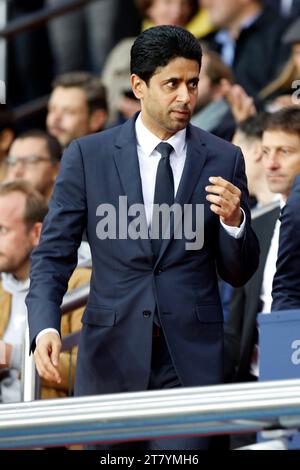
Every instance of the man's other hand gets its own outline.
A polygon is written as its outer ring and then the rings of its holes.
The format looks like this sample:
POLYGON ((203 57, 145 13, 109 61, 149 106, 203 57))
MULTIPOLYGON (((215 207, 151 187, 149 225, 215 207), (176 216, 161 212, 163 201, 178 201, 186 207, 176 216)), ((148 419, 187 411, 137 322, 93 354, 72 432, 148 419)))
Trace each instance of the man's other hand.
POLYGON ((210 207, 213 212, 220 216, 221 221, 226 225, 234 227, 238 227, 242 224, 243 214, 240 207, 241 192, 240 189, 221 177, 210 177, 209 180, 212 184, 204 189, 209 193, 205 198, 212 203, 210 207))
POLYGON ((36 366, 39 376, 47 381, 53 381, 61 384, 61 379, 60 375, 58 371, 59 357, 61 348, 61 339, 57 334, 53 332, 49 332, 41 336, 38 340, 34 354, 36 366))

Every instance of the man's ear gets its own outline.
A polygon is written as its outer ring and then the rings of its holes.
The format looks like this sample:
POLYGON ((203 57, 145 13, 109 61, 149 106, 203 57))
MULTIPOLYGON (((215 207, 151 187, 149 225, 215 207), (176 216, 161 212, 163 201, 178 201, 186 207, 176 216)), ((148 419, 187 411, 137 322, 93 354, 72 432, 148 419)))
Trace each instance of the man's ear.
POLYGON ((31 227, 30 232, 30 234, 31 242, 34 249, 39 243, 40 236, 42 227, 42 223, 41 222, 37 222, 31 227))
POLYGON ((262 150, 262 145, 260 141, 257 141, 253 143, 253 153, 254 159, 256 163, 260 161, 261 160, 263 155, 262 150))
POLYGON ((14 134, 13 130, 9 128, 4 128, 0 133, 0 154, 4 153, 4 156, 6 156, 12 143, 14 139, 14 134))
POLYGON ((144 96, 144 88, 146 85, 144 81, 138 75, 134 74, 132 74, 131 77, 131 84, 132 90, 134 94, 137 99, 142 99, 144 96))
POLYGON ((102 130, 104 128, 107 118, 107 111, 103 109, 98 109, 91 113, 90 118, 90 129, 92 133, 95 132, 102 130))

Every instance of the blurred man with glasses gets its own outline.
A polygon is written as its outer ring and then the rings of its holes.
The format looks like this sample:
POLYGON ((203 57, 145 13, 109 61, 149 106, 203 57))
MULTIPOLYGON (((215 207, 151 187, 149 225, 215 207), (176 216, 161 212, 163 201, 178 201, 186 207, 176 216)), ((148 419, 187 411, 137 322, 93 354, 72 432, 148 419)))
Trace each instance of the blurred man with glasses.
POLYGON ((62 151, 60 144, 56 138, 41 130, 31 130, 20 135, 13 143, 10 149, 9 154, 6 160, 7 166, 7 170, 6 181, 26 180, 45 197, 49 200, 57 174, 59 170, 62 151))

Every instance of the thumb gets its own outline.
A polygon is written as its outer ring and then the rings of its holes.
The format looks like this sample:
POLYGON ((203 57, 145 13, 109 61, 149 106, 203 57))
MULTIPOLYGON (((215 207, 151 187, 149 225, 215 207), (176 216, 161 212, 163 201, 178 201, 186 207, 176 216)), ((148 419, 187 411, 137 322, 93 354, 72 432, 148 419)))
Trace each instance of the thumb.
POLYGON ((51 360, 52 364, 56 367, 58 366, 59 362, 60 348, 61 350, 60 342, 55 341, 52 345, 51 360))

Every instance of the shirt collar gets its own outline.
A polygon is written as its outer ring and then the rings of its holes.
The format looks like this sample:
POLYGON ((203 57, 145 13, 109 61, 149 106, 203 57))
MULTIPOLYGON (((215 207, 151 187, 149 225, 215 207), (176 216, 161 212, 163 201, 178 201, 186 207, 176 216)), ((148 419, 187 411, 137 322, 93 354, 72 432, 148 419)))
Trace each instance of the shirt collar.
MULTIPOLYGON (((146 127, 142 121, 141 112, 136 119, 135 127, 137 140, 138 145, 143 149, 143 151, 147 157, 151 156, 156 147, 161 141, 161 140, 150 131, 146 127)), ((184 128, 165 141, 163 142, 168 142, 174 148, 174 152, 176 156, 180 156, 183 152, 186 145, 186 128, 184 128)))
POLYGON ((18 281, 12 274, 8 273, 1 273, 2 283, 4 290, 5 290, 11 294, 14 295, 22 293, 27 293, 29 288, 30 283, 30 279, 29 278, 24 281, 18 281))

